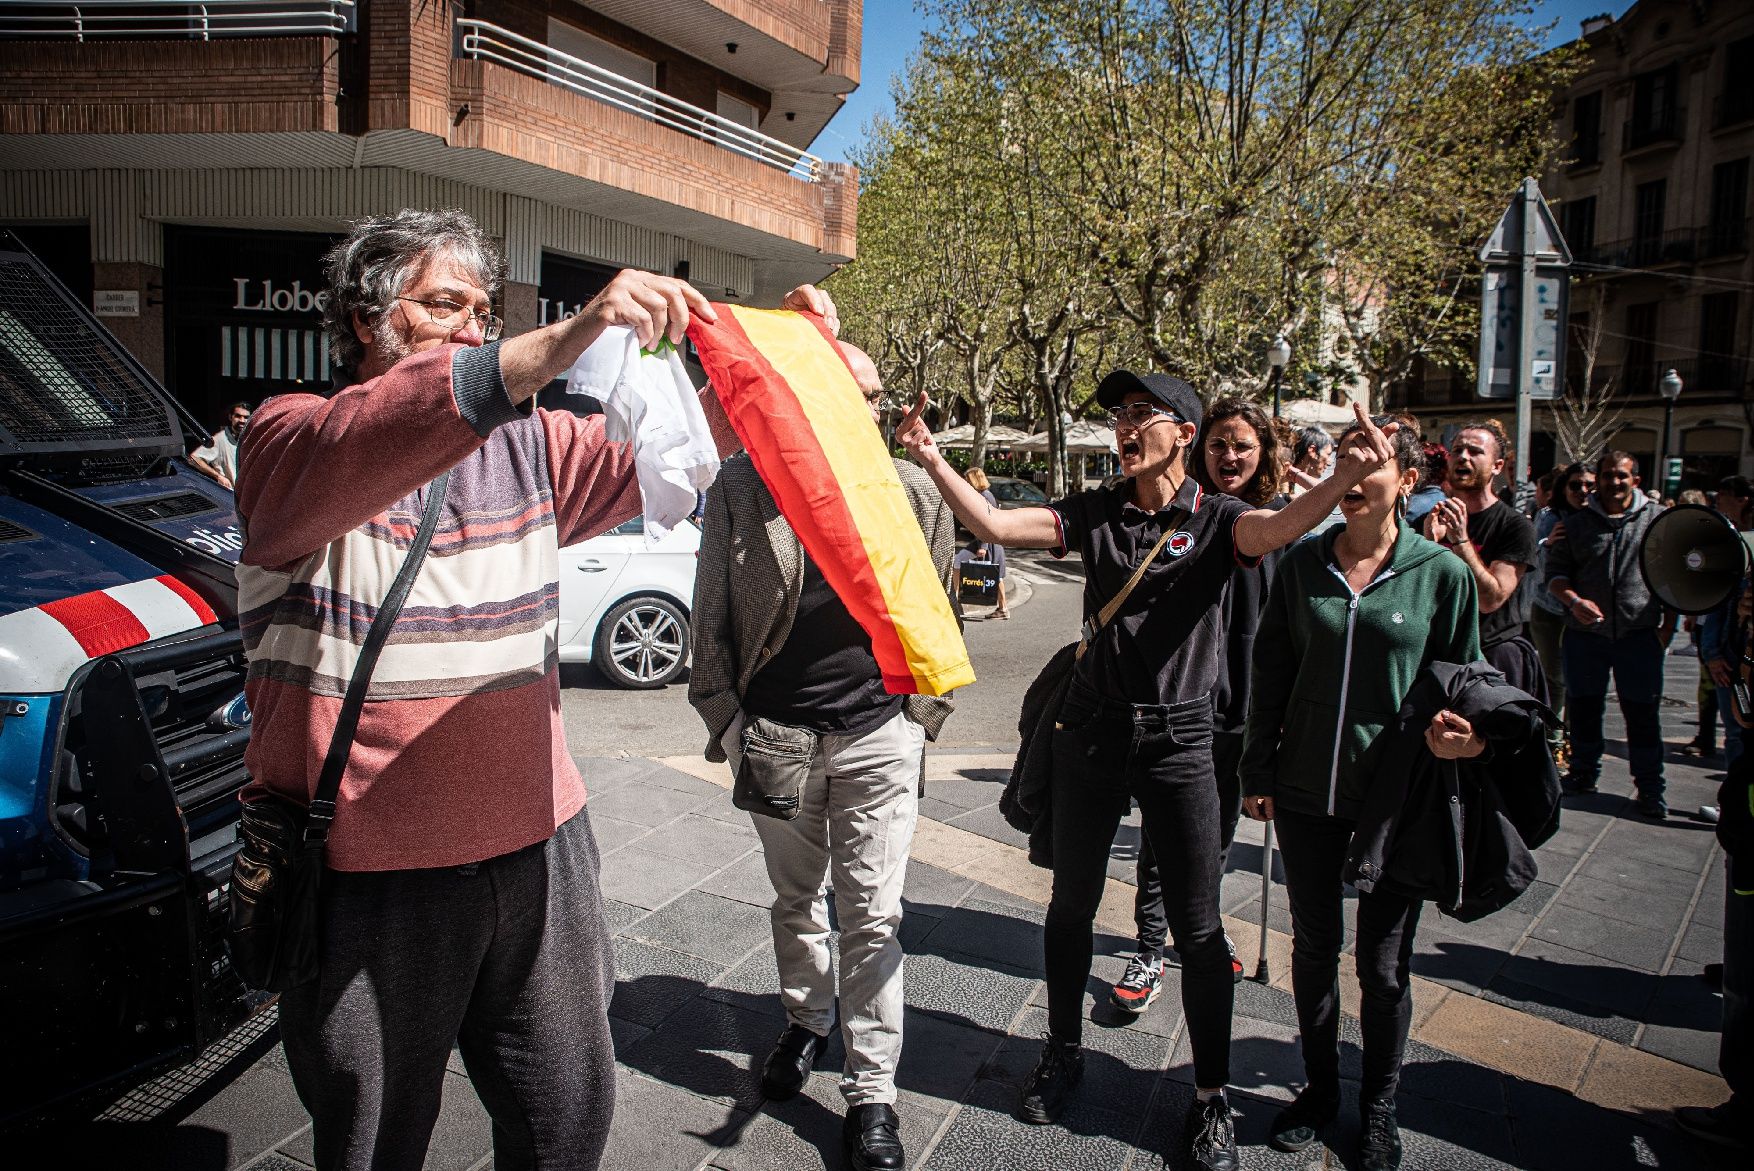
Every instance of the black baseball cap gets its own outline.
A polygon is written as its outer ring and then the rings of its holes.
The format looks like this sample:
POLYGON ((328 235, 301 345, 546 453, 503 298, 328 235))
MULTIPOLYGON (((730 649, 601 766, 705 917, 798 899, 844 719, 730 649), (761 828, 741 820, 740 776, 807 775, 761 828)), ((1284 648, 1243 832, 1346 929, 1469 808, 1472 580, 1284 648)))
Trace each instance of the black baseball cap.
POLYGON ((1152 373, 1141 376, 1125 370, 1116 370, 1104 378, 1098 387, 1096 397, 1099 405, 1111 410, 1119 406, 1128 394, 1138 392, 1146 393, 1175 412, 1182 420, 1199 426, 1203 419, 1203 407, 1199 396, 1192 386, 1179 378, 1164 373, 1152 373))

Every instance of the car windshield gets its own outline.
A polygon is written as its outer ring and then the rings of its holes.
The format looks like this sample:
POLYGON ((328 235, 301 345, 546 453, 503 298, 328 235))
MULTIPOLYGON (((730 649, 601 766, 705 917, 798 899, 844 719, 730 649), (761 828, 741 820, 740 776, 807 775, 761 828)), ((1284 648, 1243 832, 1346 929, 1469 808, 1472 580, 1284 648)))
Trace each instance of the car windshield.
POLYGON ((1014 479, 992 479, 990 483, 990 489, 997 500, 1033 504, 1046 504, 1049 498, 1034 484, 1026 481, 1014 479))

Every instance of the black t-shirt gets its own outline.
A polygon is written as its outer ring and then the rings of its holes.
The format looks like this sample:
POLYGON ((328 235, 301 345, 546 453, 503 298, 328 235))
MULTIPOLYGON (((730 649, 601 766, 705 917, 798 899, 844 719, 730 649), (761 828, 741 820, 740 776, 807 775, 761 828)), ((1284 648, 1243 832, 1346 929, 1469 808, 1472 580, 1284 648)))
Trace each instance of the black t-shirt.
POLYGON ((1083 613, 1091 618, 1120 591, 1160 537, 1165 519, 1176 520, 1179 528, 1112 621, 1103 629, 1076 668, 1077 678, 1108 698, 1136 704, 1173 704, 1212 694, 1223 673, 1226 630, 1221 606, 1237 564, 1255 564, 1235 553, 1234 524, 1250 507, 1231 496, 1206 493, 1191 476, 1185 480, 1172 507, 1151 515, 1128 502, 1130 481, 1069 496, 1049 505, 1059 517, 1063 535, 1061 552, 1078 549, 1087 571, 1083 613))
MULTIPOLYGON (((1495 562, 1508 562, 1532 569, 1539 561, 1539 547, 1532 522, 1518 511, 1501 501, 1496 501, 1483 511, 1468 517, 1469 538, 1481 560, 1489 566, 1495 562)), ((1480 616, 1479 629, 1483 650, 1522 634, 1532 606, 1532 594, 1518 588, 1498 610, 1480 616)))
POLYGON ((795 619, 783 646, 751 679, 741 702, 744 713, 827 734, 856 734, 870 731, 888 721, 900 710, 905 698, 885 690, 869 636, 857 623, 806 553, 802 591, 795 619))

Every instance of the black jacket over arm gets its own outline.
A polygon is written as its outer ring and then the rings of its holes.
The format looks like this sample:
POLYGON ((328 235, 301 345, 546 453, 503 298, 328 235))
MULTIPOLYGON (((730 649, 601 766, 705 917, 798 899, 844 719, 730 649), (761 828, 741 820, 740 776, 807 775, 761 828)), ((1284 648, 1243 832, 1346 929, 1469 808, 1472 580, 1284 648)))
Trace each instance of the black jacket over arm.
POLYGON ((1382 887, 1410 897, 1434 901, 1446 913, 1464 922, 1479 919, 1513 902, 1535 878, 1538 869, 1531 852, 1555 834, 1559 823, 1559 779, 1545 739, 1545 727, 1555 716, 1543 703, 1506 683, 1500 672, 1483 662, 1464 665, 1434 663, 1421 672, 1393 724, 1381 734, 1390 740, 1379 771, 1365 795, 1344 877, 1363 892, 1382 887), (1447 709, 1465 718, 1488 743, 1487 753, 1475 759, 1438 760, 1425 744, 1424 733, 1435 713, 1447 709))

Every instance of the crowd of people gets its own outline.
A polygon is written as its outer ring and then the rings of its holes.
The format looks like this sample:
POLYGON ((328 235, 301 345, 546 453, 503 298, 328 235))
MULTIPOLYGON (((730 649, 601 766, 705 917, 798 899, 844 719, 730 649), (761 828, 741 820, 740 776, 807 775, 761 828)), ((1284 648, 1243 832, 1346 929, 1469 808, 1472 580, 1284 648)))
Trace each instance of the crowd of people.
MULTIPOLYGON (((1340 1109, 1338 980, 1344 883, 1354 884, 1364 1060, 1361 1167, 1392 1171, 1403 1158, 1394 1099, 1411 1016, 1409 960, 1425 891, 1383 845, 1385 783, 1428 775, 1408 760, 1451 762, 1482 785, 1516 783, 1535 758, 1553 768, 1540 716, 1476 726, 1484 704, 1564 707, 1572 791, 1596 785, 1609 675, 1626 713, 1641 812, 1663 816, 1662 750, 1654 714, 1673 617, 1648 595, 1629 555, 1655 512, 1623 452, 1549 482, 1553 499, 1532 519, 1497 497, 1508 445, 1495 423, 1468 424, 1435 453, 1410 418, 1356 416, 1341 436, 1291 433, 1246 400, 1204 401, 1179 377, 1112 371, 1095 395, 1116 429, 1122 478, 1041 506, 1005 509, 937 451, 919 398, 897 428, 896 474, 947 594, 956 591, 956 520, 984 550, 1037 547, 1083 560, 1085 622, 1050 714, 1051 757, 1032 827, 1051 858, 1052 891, 1041 939, 1050 1032, 1020 1094, 1018 1117, 1043 1126, 1059 1121, 1078 1094, 1094 921, 1118 824, 1135 803, 1142 813, 1137 954, 1111 995, 1136 1015, 1158 995, 1168 946, 1177 954, 1197 1091, 1177 1157, 1212 1171, 1242 1166, 1228 1094, 1236 956, 1219 916, 1219 886, 1240 815, 1274 821, 1282 846, 1294 922, 1293 982, 1308 1086, 1273 1122, 1272 1145, 1292 1152, 1315 1144, 1340 1109)), ((607 1013, 615 980, 584 783, 565 748, 554 652, 556 551, 638 513, 633 455, 594 419, 534 408, 533 397, 610 326, 628 326, 648 348, 715 310, 684 281, 628 271, 568 320, 500 340, 501 260, 493 242, 461 212, 410 212, 362 221, 328 256, 326 327, 346 375, 335 392, 270 398, 234 433, 237 507, 246 532, 238 583, 249 662, 251 791, 310 800, 371 615, 384 601, 438 476, 449 475, 431 547, 368 693, 335 809, 319 912, 319 976, 281 996, 281 1034, 321 1169, 419 1167, 439 1110, 439 1088, 454 1045, 492 1118, 497 1167, 597 1168, 608 1140, 615 1085, 607 1013)), ((902 883, 917 816, 922 751, 951 713, 949 699, 889 694, 864 631, 826 582, 739 445, 709 387, 700 400, 726 461, 703 503, 688 698, 705 723, 707 758, 730 761, 764 848, 784 1031, 759 1062, 764 1096, 796 1095, 837 1026, 844 1042, 845 1157, 857 1171, 904 1168, 895 1076, 903 1045, 902 883)), ((1733 609, 1700 627, 1717 695, 1741 669, 1743 624, 1733 609)), ((1690 1117, 1698 1131, 1745 1138, 1746 1073, 1726 1058, 1732 1106, 1690 1117)), ((878 427, 882 379, 867 354, 839 346, 878 427)), ((839 331, 832 300, 806 285, 784 301, 839 331)), ((1745 1030, 1746 957, 1724 979, 1745 1030)), ((1413 842, 1432 828, 1392 807, 1386 818, 1413 842)), ((1725 489, 1749 520, 1747 483, 1725 489)))

